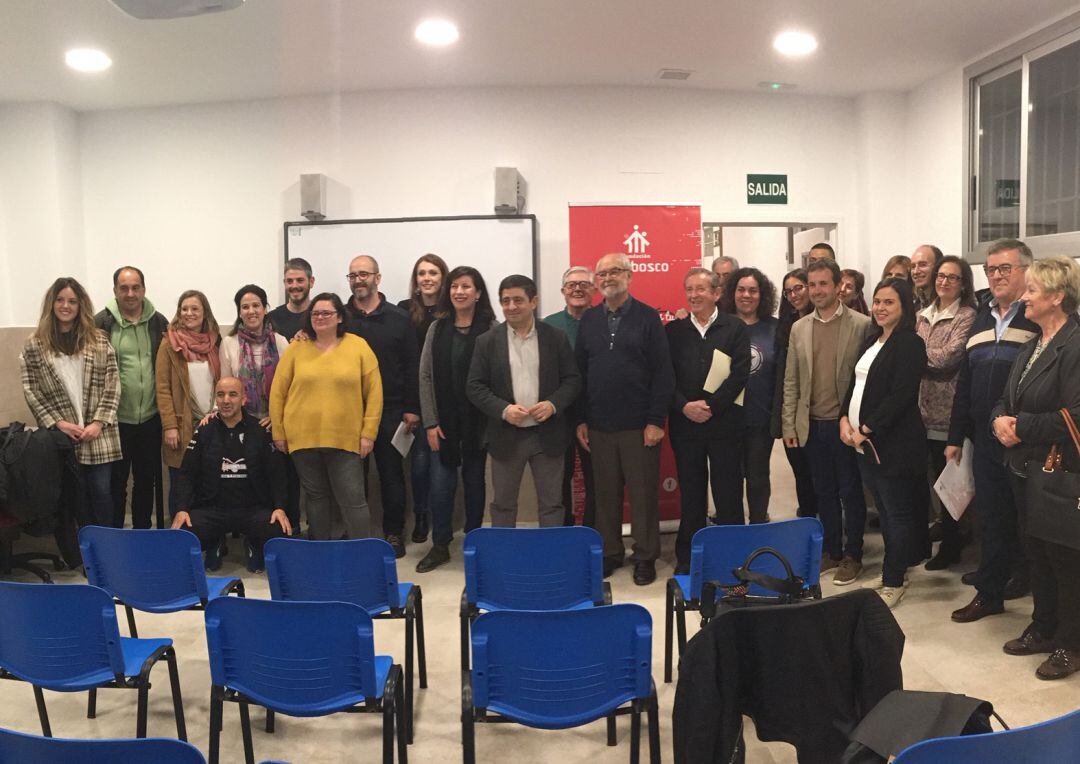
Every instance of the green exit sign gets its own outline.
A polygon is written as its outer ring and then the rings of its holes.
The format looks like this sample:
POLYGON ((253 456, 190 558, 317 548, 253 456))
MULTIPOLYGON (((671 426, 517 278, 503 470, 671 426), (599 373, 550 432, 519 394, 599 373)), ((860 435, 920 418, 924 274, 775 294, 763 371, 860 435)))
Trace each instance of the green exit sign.
POLYGON ((747 174, 746 190, 748 204, 788 204, 788 182, 786 174, 747 174))

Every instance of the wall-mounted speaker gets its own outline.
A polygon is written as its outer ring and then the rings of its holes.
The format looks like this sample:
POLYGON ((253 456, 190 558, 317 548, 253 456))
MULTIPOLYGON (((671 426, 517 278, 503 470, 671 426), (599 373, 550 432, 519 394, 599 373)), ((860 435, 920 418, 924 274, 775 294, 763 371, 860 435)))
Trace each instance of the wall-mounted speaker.
POLYGON ((495 193, 494 210, 496 215, 508 215, 519 214, 524 210, 526 198, 526 189, 524 180, 515 167, 495 167, 495 193))
POLYGON ((319 221, 326 218, 327 177, 323 174, 301 174, 300 179, 301 215, 310 221, 319 221))

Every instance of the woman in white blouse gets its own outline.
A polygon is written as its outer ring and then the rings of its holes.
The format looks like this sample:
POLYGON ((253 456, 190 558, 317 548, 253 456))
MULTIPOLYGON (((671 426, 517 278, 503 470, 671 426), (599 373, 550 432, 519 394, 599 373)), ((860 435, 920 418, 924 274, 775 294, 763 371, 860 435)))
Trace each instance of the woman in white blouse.
POLYGON ((221 375, 218 348, 220 341, 219 328, 204 293, 189 289, 180 295, 176 312, 158 349, 156 364, 156 381, 157 401, 163 428, 163 455, 170 474, 170 512, 174 512, 175 478, 197 422, 213 408, 214 385, 221 375))
POLYGON ((93 306, 84 288, 73 278, 63 277, 56 280, 45 295, 38 327, 33 335, 27 339, 20 360, 21 380, 26 401, 39 427, 54 428, 68 437, 74 446, 86 494, 87 505, 81 521, 111 526, 113 513, 110 485, 112 462, 122 458, 116 415, 120 394, 120 381, 115 353, 105 334, 95 328, 93 306))

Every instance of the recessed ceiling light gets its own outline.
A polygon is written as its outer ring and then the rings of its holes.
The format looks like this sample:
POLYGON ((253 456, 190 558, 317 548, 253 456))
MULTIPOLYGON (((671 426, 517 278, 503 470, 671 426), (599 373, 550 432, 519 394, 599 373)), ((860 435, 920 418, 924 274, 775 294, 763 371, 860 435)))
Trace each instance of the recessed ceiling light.
POLYGON ((79 72, 94 73, 105 71, 112 66, 112 60, 105 53, 96 49, 82 48, 67 51, 65 55, 65 62, 71 68, 79 72))
POLYGON ((459 32, 456 25, 446 19, 428 19, 421 22, 415 30, 415 36, 417 40, 427 45, 442 47, 456 42, 459 38, 459 32))
POLYGON ((772 81, 763 81, 758 83, 758 87, 772 91, 790 90, 798 87, 793 83, 787 83, 772 81))
POLYGON ((797 31, 787 31, 775 36, 773 43, 774 49, 783 55, 793 57, 800 57, 812 53, 818 46, 816 38, 809 33, 797 31))

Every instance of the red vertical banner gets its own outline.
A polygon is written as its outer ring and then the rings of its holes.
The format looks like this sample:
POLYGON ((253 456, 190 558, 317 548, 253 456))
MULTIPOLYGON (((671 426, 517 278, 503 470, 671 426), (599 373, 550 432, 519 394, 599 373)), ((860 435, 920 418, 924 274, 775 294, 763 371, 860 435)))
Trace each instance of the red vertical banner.
MULTIPOLYGON (((630 291, 635 298, 655 308, 664 324, 673 319, 675 311, 685 306, 683 279, 689 268, 700 266, 702 261, 701 216, 699 205, 571 205, 569 209, 569 244, 570 264, 594 268, 599 257, 614 252, 626 253, 633 269, 630 291)), ((660 520, 677 520, 680 515, 678 484, 673 453, 666 437, 662 445, 659 494, 660 520)), ((630 522, 627 510, 623 519, 630 522)))

